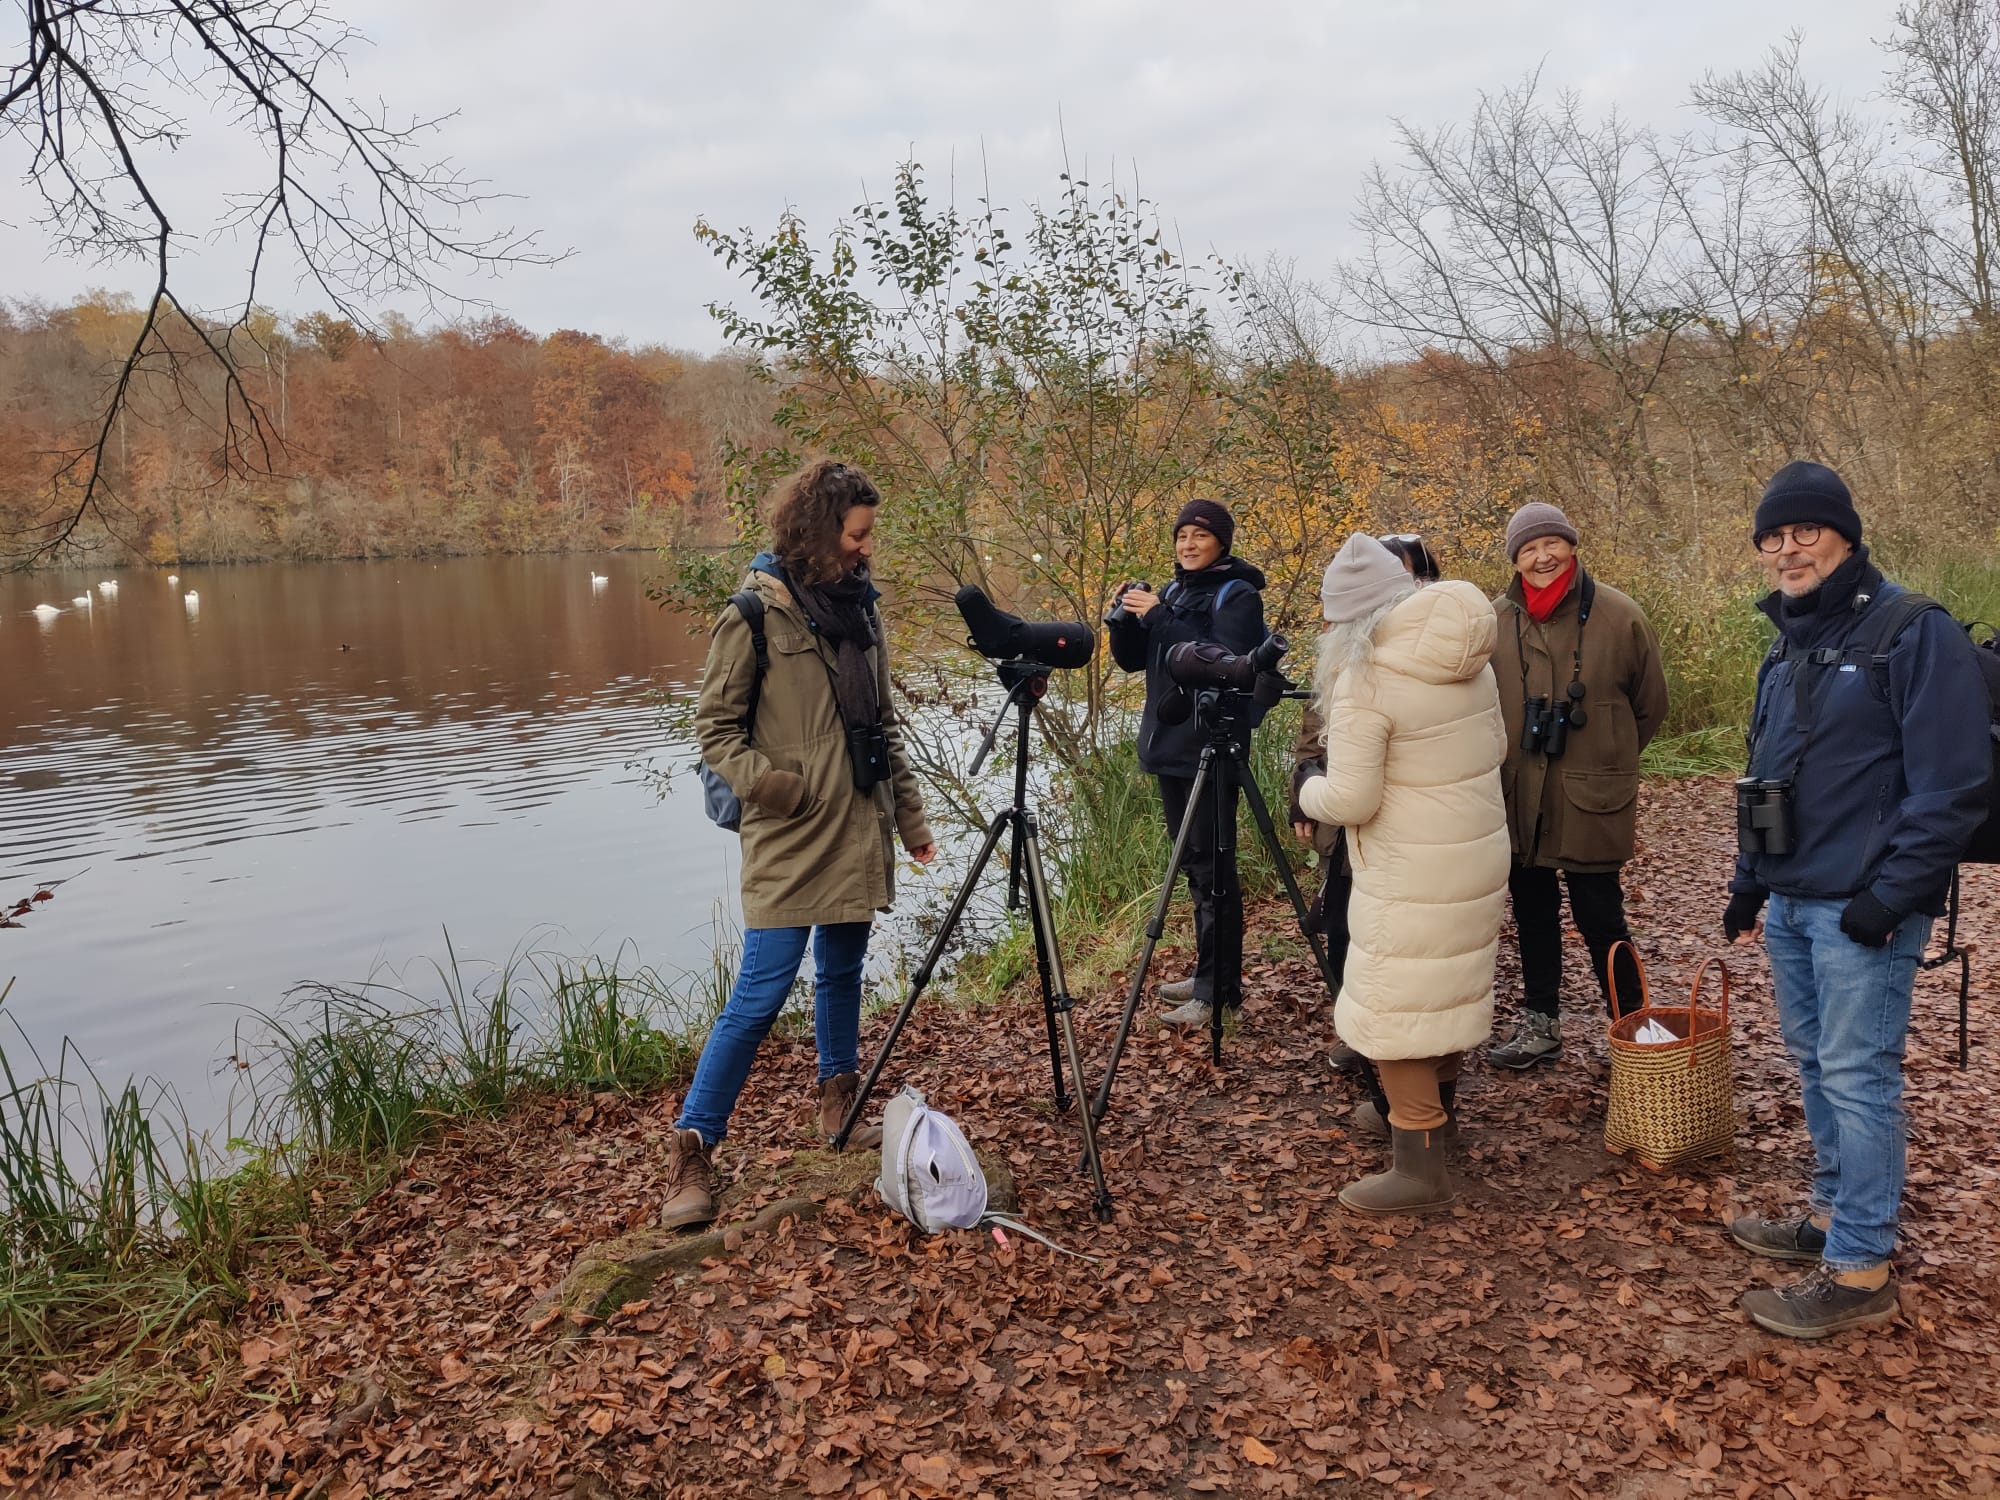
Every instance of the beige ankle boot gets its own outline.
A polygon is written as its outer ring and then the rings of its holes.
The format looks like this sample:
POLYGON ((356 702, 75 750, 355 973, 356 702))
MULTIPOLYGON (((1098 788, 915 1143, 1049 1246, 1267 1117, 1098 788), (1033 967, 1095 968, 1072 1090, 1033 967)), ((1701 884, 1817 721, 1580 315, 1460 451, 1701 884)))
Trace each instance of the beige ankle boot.
MULTIPOLYGON (((845 1120, 859 1088, 859 1073, 849 1072, 825 1080, 819 1085, 818 1096, 821 1133, 830 1140, 837 1134, 845 1120)), ((883 1132, 879 1125, 858 1124, 846 1142, 846 1149, 876 1149, 882 1144, 883 1132)))
POLYGON ((699 1227, 712 1222, 715 1216, 716 1180, 712 1160, 713 1148, 704 1142, 699 1132, 691 1129, 677 1129, 672 1132, 667 1161, 665 1189, 667 1196, 659 1222, 663 1228, 699 1227))

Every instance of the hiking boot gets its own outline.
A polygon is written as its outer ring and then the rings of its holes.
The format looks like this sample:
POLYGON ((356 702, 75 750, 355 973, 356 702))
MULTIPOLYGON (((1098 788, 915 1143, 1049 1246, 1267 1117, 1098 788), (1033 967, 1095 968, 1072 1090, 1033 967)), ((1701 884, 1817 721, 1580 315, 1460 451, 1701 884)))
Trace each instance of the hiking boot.
POLYGON ((1826 1233, 1812 1223, 1810 1214, 1795 1218, 1777 1219, 1745 1216, 1734 1219, 1729 1228, 1730 1236, 1739 1246, 1757 1254, 1780 1260, 1817 1263, 1824 1252, 1826 1233))
POLYGON ((1541 1063, 1560 1060, 1563 1050, 1559 1017, 1528 1010, 1522 1012, 1513 1030, 1503 1042, 1488 1051, 1486 1060, 1498 1067, 1522 1071, 1541 1063))
POLYGON ((1212 1013, 1210 1003, 1191 998, 1177 1008, 1164 1013, 1159 1019, 1163 1025, 1186 1028, 1206 1028, 1210 1026, 1212 1013))
MULTIPOLYGON (((859 1073, 848 1072, 823 1080, 818 1087, 819 1122, 822 1134, 831 1140, 839 1131, 852 1107, 859 1085, 859 1073)), ((857 1124, 845 1143, 848 1149, 878 1149, 884 1137, 880 1125, 857 1124)))
POLYGON ((1366 1059, 1344 1042, 1337 1040, 1327 1059, 1327 1066, 1337 1073, 1353 1075, 1362 1072, 1366 1065, 1366 1059))
POLYGON ((1882 1287, 1872 1290, 1845 1286, 1836 1281, 1833 1273, 1822 1264, 1793 1285, 1780 1288, 1759 1288, 1744 1294, 1741 1305, 1754 1322, 1767 1330, 1794 1339, 1820 1339, 1853 1329, 1881 1327, 1895 1320, 1899 1311, 1898 1285, 1893 1273, 1882 1287))
POLYGON ((1169 1007, 1183 1006, 1195 998, 1195 981, 1192 976, 1184 979, 1162 983, 1158 988, 1157 995, 1162 1004, 1169 1007))
MULTIPOLYGON (((1379 1140, 1390 1140, 1391 1130, 1386 1117, 1373 1098, 1358 1104, 1349 1114, 1354 1129, 1359 1133, 1379 1140)), ((1440 1100, 1447 1113, 1447 1123, 1437 1132, 1449 1146, 1458 1141, 1458 1122, 1455 1107, 1455 1082, 1440 1085, 1440 1100)))
POLYGON ((1392 1164, 1389 1170, 1365 1178, 1344 1188, 1338 1195, 1340 1203, 1351 1211, 1368 1215, 1388 1215, 1427 1212, 1447 1207, 1456 1198, 1446 1170, 1446 1144, 1441 1131, 1410 1131, 1392 1128, 1392 1164))
POLYGON ((672 1133, 667 1157, 665 1190, 668 1195, 658 1222, 662 1228, 700 1227, 715 1219, 716 1178, 712 1160, 713 1147, 704 1142, 699 1132, 692 1129, 675 1129, 672 1133))
POLYGON ((1373 1100, 1363 1100, 1350 1113, 1350 1120, 1355 1131, 1359 1134, 1385 1141, 1390 1138, 1390 1128, 1385 1117, 1373 1100))

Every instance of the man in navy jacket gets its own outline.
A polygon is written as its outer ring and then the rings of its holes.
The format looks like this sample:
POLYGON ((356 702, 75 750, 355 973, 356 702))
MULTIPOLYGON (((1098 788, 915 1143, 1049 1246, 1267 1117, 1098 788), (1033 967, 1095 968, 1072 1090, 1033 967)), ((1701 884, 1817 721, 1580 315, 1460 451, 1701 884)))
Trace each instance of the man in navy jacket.
POLYGON ((1751 943, 1762 930, 1786 1046, 1798 1064, 1816 1164, 1808 1212, 1784 1219, 1738 1218, 1730 1229, 1738 1245, 1769 1257, 1817 1264, 1795 1285, 1750 1291, 1743 1308, 1761 1327, 1796 1338, 1815 1338, 1892 1321, 1899 1301, 1891 1266, 1906 1161, 1901 1071, 1914 977, 1935 916, 1942 913, 1954 867, 1984 817, 1991 766, 1986 689, 1965 633, 1941 608, 1918 612, 1884 645, 1874 640, 1901 589, 1872 565, 1849 490, 1833 469, 1794 461, 1773 477, 1757 508, 1752 535, 1773 589, 1759 604, 1780 633, 1759 674, 1748 768, 1755 802, 1788 804, 1740 853, 1723 927, 1733 941, 1751 943))

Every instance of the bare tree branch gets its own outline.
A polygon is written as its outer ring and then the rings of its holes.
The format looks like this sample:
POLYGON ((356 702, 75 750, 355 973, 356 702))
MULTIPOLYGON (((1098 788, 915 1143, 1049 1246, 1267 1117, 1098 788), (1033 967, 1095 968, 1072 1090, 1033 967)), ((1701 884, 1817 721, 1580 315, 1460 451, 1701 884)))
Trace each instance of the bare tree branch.
POLYGON ((311 0, 2 0, 22 21, 16 52, 0 69, 0 149, 17 148, 42 205, 37 219, 64 253, 98 265, 137 260, 149 265, 153 287, 136 335, 107 383, 100 417, 76 447, 57 455, 39 512, 0 531, 0 558, 24 566, 74 544, 83 521, 93 518, 115 537, 123 502, 105 462, 111 435, 141 383, 157 382, 214 438, 210 469, 216 480, 275 470, 285 441, 245 384, 236 348, 239 336, 258 346, 253 322, 263 278, 281 248, 339 316, 373 334, 373 310, 387 297, 414 294, 431 310, 476 307, 444 285, 448 275, 559 259, 537 249, 533 233, 470 230, 463 222, 502 196, 443 161, 422 159, 420 143, 450 117, 396 120, 334 92, 358 34, 311 0), (192 248, 156 187, 159 153, 185 143, 188 116, 204 103, 265 149, 271 164, 262 188, 235 196, 213 236, 247 245, 248 268, 241 301, 219 315, 188 307, 173 291, 174 268, 192 248), (202 372, 220 374, 219 395, 204 390, 202 372))

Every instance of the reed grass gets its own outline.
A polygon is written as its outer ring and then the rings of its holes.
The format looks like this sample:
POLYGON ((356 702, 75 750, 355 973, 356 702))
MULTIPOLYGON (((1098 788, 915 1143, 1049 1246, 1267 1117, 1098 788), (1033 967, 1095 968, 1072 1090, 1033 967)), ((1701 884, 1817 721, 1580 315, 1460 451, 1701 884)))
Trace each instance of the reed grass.
POLYGON ((403 1156, 446 1121, 496 1112, 525 1094, 643 1090, 687 1073, 733 982, 738 942, 719 925, 705 966, 669 979, 623 950, 610 961, 523 948, 485 974, 461 960, 447 936, 445 958, 419 967, 422 986, 393 979, 299 985, 265 1021, 263 1042, 240 1062, 252 1090, 251 1128, 222 1149, 193 1129, 172 1091, 143 1082, 107 1087, 66 1041, 50 1069, 17 1025, 0 1046, 0 1425, 115 1407, 144 1385, 162 1350, 196 1321, 223 1312, 243 1295, 242 1273, 255 1245, 299 1232, 319 1204, 349 1202, 390 1176, 403 1156))

